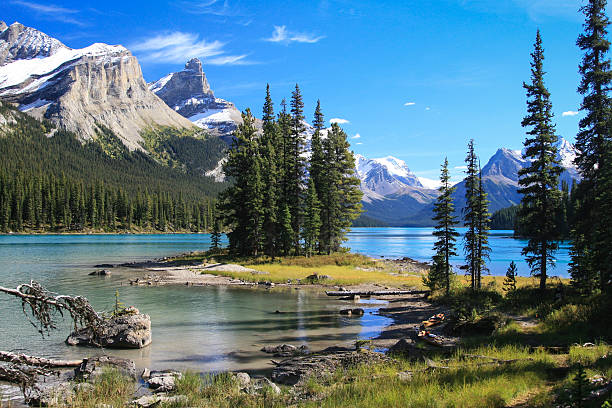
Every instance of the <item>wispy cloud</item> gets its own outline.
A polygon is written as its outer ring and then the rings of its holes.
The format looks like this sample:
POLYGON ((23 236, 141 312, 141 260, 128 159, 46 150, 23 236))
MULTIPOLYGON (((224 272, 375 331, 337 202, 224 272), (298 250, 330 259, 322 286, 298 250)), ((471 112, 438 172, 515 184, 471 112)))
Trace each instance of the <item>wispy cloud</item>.
POLYGON ((85 26, 86 24, 82 21, 78 20, 72 16, 74 16, 79 13, 79 10, 67 8, 51 4, 42 4, 28 1, 14 0, 10 3, 29 9, 41 17, 44 17, 50 19, 80 26, 85 26))
POLYGON ((225 17, 232 16, 236 16, 240 14, 238 8, 231 6, 228 0, 207 0, 205 1, 179 1, 177 5, 180 5, 181 9, 189 13, 193 14, 221 16, 225 17))
POLYGON ((416 102, 407 102, 403 105, 406 106, 412 106, 416 105, 416 102))
POLYGON ((357 142, 359 143, 355 143, 355 145, 363 145, 363 143, 361 142, 357 142))
POLYGON ((282 43, 287 45, 292 42, 305 43, 316 43, 326 37, 322 36, 317 36, 310 34, 304 33, 294 32, 287 30, 286 25, 280 26, 274 26, 274 30, 271 37, 263 39, 267 42, 282 43))
POLYGON ((580 113, 577 111, 573 111, 569 110, 571 111, 566 111, 562 113, 562 117, 569 117, 578 115, 580 113))
POLYGON ((431 106, 430 108, 429 106, 425 108, 426 111, 430 111, 431 110, 431 106))
POLYGON ((360 139, 361 137, 362 136, 358 133, 356 134, 351 138, 354 139, 360 139))
POLYGON ((212 65, 244 65, 253 64, 253 62, 246 60, 247 55, 227 55, 224 46, 226 44, 217 40, 210 42, 199 38, 199 35, 194 33, 172 32, 173 33, 161 34, 131 45, 129 48, 136 53, 140 53, 140 59, 144 61, 164 63, 183 63, 189 59, 195 57, 205 58, 204 63, 212 65))
POLYGON ((339 124, 346 124, 350 123, 349 120, 341 118, 333 118, 328 121, 332 124, 334 123, 339 124))
POLYGON ((467 166, 455 166, 454 169, 457 170, 467 170, 467 166))

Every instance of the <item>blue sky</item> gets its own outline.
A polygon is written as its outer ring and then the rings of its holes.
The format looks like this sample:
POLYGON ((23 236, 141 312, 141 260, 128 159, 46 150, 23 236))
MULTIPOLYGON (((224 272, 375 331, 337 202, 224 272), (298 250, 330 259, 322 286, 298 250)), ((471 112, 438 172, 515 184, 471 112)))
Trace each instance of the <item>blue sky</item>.
MULTIPOLYGON (((80 1, 4 0, 0 18, 9 24, 15 21, 38 28, 76 49, 97 42, 126 45, 138 57, 146 80, 153 81, 170 72, 179 70, 190 57, 201 57, 210 83, 217 96, 234 102, 240 110, 249 107, 259 115, 267 82, 278 107, 283 97, 289 97, 296 81, 302 87, 309 122, 317 99, 321 100, 326 119, 341 118, 355 151, 369 157, 392 155, 404 160, 418 176, 438 178, 440 163, 447 154, 452 168, 462 166, 468 139, 474 138, 478 154, 484 163, 500 146, 521 149, 524 135, 520 122, 525 113, 525 96, 521 84, 529 78, 530 54, 537 27, 541 29, 545 50, 546 81, 552 96, 558 134, 573 142, 578 128, 580 96, 576 92, 579 79, 577 68, 582 55, 574 44, 582 26, 581 0, 437 0, 371 1, 357 0, 265 1, 211 0, 127 1, 80 1)), ((454 169, 454 178, 459 178, 461 169, 454 169)))

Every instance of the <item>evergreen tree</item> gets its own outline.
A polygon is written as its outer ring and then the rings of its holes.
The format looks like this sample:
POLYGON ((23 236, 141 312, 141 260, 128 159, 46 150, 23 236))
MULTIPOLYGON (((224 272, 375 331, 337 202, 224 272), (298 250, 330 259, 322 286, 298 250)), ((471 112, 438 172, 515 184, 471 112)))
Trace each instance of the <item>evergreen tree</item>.
POLYGON ((220 248, 221 235, 221 231, 219 217, 215 217, 214 221, 213 222, 213 229, 211 233, 211 242, 210 249, 212 250, 216 250, 220 248))
POLYGON ((303 183, 305 172, 305 163, 303 155, 305 147, 305 130, 303 109, 304 105, 299 87, 296 83, 295 89, 292 94, 290 103, 291 107, 289 151, 289 160, 290 165, 287 176, 287 197, 291 215, 292 230, 294 232, 293 245, 294 250, 299 253, 300 246, 299 242, 303 219, 303 183))
POLYGON ((362 194, 359 188, 360 181, 355 174, 355 161, 348 142, 346 134, 337 123, 333 123, 323 144, 324 152, 324 164, 322 182, 323 186, 321 194, 322 204, 321 249, 327 253, 338 251, 352 223, 361 213, 361 200, 362 194))
POLYGON ((478 211, 477 206, 479 195, 479 181, 477 163, 477 158, 475 154, 473 138, 468 142, 468 153, 465 160, 467 165, 465 181, 465 194, 466 204, 462 211, 464 224, 467 230, 464 236, 464 249, 466 264, 466 270, 471 279, 471 289, 475 291, 478 287, 478 231, 478 211))
POLYGON ((261 143, 261 154, 264 171, 262 172, 263 190, 263 219, 264 249, 267 254, 274 258, 276 254, 280 226, 278 225, 279 213, 279 202, 281 201, 279 183, 282 177, 279 171, 281 164, 277 152, 282 146, 279 140, 279 134, 273 109, 273 103, 270 94, 269 85, 266 86, 266 95, 263 110, 263 133, 261 143))
POLYGON ((540 33, 538 29, 531 65, 531 83, 523 83, 527 96, 527 115, 522 122, 522 126, 528 128, 523 158, 530 162, 527 167, 519 170, 519 192, 522 196, 519 218, 521 232, 529 240, 522 252, 531 268, 532 274, 540 278, 540 289, 545 290, 547 277, 547 268, 554 265, 555 258, 554 254, 558 247, 558 232, 555 220, 560 203, 560 193, 558 189, 558 178, 562 171, 557 158, 555 126, 552 122, 553 116, 549 93, 544 83, 543 61, 544 57, 540 33))
POLYGON ((490 215, 488 208, 489 201, 483 185, 481 168, 479 162, 478 167, 478 189, 475 202, 476 215, 476 246, 477 250, 476 257, 476 288, 481 289, 482 273, 489 270, 486 265, 486 260, 488 260, 491 249, 489 245, 490 215))
MULTIPOLYGON (((317 104, 314 115, 313 126, 315 130, 311 140, 311 154, 309 171, 310 176, 313 180, 316 187, 319 202, 324 202, 324 197, 326 190, 327 178, 325 172, 325 158, 321 136, 321 133, 325 126, 324 117, 320 105, 320 101, 317 101, 317 104)), ((325 217, 323 209, 320 216, 325 217)), ((319 252, 322 250, 321 246, 319 244, 319 252)))
POLYGON ((515 262, 512 260, 506 272, 505 278, 503 284, 503 290, 508 294, 513 293, 516 289, 516 284, 517 268, 515 262))
POLYGON ((308 187, 306 197, 306 203, 305 217, 303 231, 304 248, 306 256, 310 256, 315 252, 317 247, 321 224, 320 213, 320 201, 319 201, 315 183, 313 178, 311 177, 308 183, 308 187))
POLYGON ((441 183, 439 190, 440 194, 434 206, 434 215, 433 219, 436 223, 433 234, 437 239, 434 245, 435 254, 433 258, 433 264, 430 270, 429 280, 432 281, 432 285, 437 288, 444 288, 447 295, 450 293, 450 280, 452 272, 452 268, 450 264, 450 256, 457 256, 456 249, 456 240, 459 235, 455 228, 458 223, 453 214, 454 210, 452 195, 455 189, 450 183, 450 178, 448 170, 448 161, 446 158, 442 166, 440 179, 441 183))
POLYGON ((576 161, 582 175, 582 179, 578 191, 578 212, 574 218, 571 253, 572 257, 571 270, 573 282, 588 293, 597 285, 603 291, 612 292, 612 245, 610 238, 612 231, 612 151, 611 116, 612 104, 609 94, 612 84, 612 74, 610 60, 608 54, 610 43, 607 39, 609 21, 606 12, 607 0, 588 0, 581 10, 585 14, 584 32, 578 36, 577 45, 585 53, 579 68, 582 78, 578 91, 584 96, 580 110, 586 114, 579 122, 580 129, 576 139, 576 146, 579 151, 576 161))
POLYGON ((262 207, 263 193, 263 188, 260 150, 256 136, 257 131, 254 124, 254 119, 249 109, 242 114, 243 120, 234 134, 234 140, 226 162, 224 166, 224 173, 234 181, 233 185, 224 192, 222 196, 224 213, 226 220, 224 224, 232 229, 228 235, 230 242, 230 250, 241 255, 258 255, 264 242, 263 225, 264 212, 262 207))

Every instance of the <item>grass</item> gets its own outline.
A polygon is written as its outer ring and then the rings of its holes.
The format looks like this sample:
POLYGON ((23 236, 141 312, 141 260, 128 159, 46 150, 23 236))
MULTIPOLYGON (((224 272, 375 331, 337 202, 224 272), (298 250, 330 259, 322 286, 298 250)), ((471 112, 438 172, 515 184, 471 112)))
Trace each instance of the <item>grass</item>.
POLYGON ((106 404, 115 407, 120 407, 125 406, 132 400, 136 387, 135 381, 130 377, 123 374, 119 371, 115 369, 105 369, 100 376, 95 379, 92 383, 93 388, 77 388, 73 399, 65 406, 67 407, 97 408, 102 404, 106 404))

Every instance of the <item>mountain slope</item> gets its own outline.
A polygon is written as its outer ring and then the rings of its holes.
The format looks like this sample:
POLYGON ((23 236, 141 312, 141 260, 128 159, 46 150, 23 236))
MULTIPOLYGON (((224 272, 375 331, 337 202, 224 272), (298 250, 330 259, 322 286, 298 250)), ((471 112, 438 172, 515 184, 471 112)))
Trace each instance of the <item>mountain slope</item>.
POLYGON ((143 78, 137 59, 124 47, 97 43, 82 49, 72 49, 36 29, 15 22, 0 32, 0 99, 18 104, 19 109, 36 117, 49 119, 61 127, 74 132, 83 140, 95 139, 100 129, 99 124, 104 125, 115 133, 130 150, 141 149, 142 138, 140 134, 143 130, 157 126, 165 126, 187 129, 194 127, 190 122, 175 112, 149 90, 143 78))

